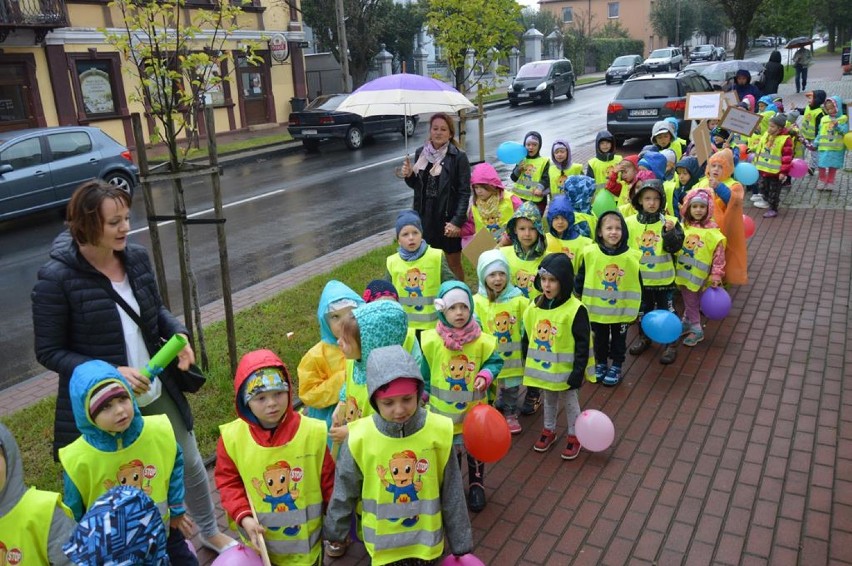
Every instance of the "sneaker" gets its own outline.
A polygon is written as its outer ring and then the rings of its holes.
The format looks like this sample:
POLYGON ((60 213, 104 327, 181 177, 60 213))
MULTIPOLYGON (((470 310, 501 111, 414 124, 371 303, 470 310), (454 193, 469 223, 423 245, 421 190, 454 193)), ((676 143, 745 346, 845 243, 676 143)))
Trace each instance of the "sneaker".
POLYGON ((622 378, 621 366, 613 364, 608 370, 603 380, 603 385, 610 387, 615 386, 619 384, 622 378))
POLYGON ((508 426, 509 432, 513 435, 520 434, 523 430, 520 424, 516 415, 512 414, 504 416, 508 426))
POLYGON ((763 200, 763 196, 758 193, 755 193, 751 195, 750 199, 752 202, 760 200, 763 200))
POLYGON ((754 206, 758 208, 765 209, 770 207, 770 204, 762 198, 759 200, 754 201, 754 206))
POLYGON ((812 166, 809 166, 808 169, 808 175, 813 177, 815 170, 812 166))
POLYGON ((692 325, 688 320, 684 318, 685 319, 681 319, 682 325, 682 332, 681 334, 682 336, 687 334, 691 331, 692 325))
POLYGON ((777 211, 772 210, 768 210, 763 214, 763 218, 773 218, 778 216, 778 215, 777 211))
POLYGON ((683 345, 689 347, 693 347, 695 346, 704 339, 704 334, 702 330, 698 329, 693 329, 687 337, 683 341, 683 345))
POLYGON ((565 448, 561 454, 561 458, 565 460, 572 460, 578 457, 580 450, 581 446, 579 441, 575 435, 569 435, 567 438, 567 443, 565 448))
POLYGON ((556 434, 552 431, 546 428, 542 430, 541 435, 539 439, 534 445, 534 450, 538 452, 544 452, 548 451, 557 440, 556 434))
POLYGON ((331 558, 338 558, 344 556, 348 547, 348 541, 339 542, 327 541, 325 551, 326 555, 331 558))
POLYGON ((524 402, 519 411, 521 415, 527 416, 535 414, 538 410, 541 404, 541 400, 540 393, 537 395, 531 395, 528 393, 525 397, 524 402))
POLYGON ((606 363, 596 364, 595 369, 595 382, 598 383, 602 382, 608 370, 608 367, 606 363))
POLYGON ((506 407, 501 395, 495 402, 493 407, 502 413, 505 412, 506 407))
POLYGON ((675 344, 671 344, 666 346, 662 355, 660 359, 660 363, 666 365, 673 363, 675 361, 677 354, 677 350, 675 344))
POLYGON ((632 355, 637 356, 643 353, 651 346, 652 342, 647 336, 641 335, 631 346, 628 352, 632 355))

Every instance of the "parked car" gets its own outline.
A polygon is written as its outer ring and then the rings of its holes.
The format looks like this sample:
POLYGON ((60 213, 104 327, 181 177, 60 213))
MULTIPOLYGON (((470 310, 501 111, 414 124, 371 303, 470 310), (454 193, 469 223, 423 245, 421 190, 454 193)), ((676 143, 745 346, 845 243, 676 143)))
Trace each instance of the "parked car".
POLYGON ((645 65, 649 72, 660 71, 665 71, 680 70, 683 63, 683 58, 680 49, 668 47, 654 50, 644 62, 645 65))
POLYGON ((353 113, 336 111, 337 107, 347 98, 348 94, 329 94, 319 96, 301 111, 290 113, 289 118, 288 132, 294 139, 301 140, 305 148, 311 151, 317 151, 322 140, 337 138, 343 139, 348 149, 355 150, 361 148, 366 138, 375 134, 395 132, 411 137, 416 129, 417 116, 388 115, 362 117, 353 113))
POLYGON ((717 58, 717 54, 716 47, 710 43, 697 46, 691 50, 689 56, 690 62, 703 61, 715 61, 717 58))
POLYGON ((631 137, 640 137, 647 140, 650 136, 654 122, 673 116, 680 121, 678 136, 684 139, 688 138, 690 124, 683 119, 686 106, 686 95, 690 92, 707 92, 713 89, 705 78, 692 71, 673 73, 647 74, 626 80, 613 100, 607 107, 607 129, 615 137, 616 145, 631 137))
POLYGON ((607 85, 617 81, 622 82, 637 73, 645 71, 643 59, 641 55, 624 55, 616 58, 605 72, 605 81, 607 85))
POLYGON ((571 61, 566 59, 545 60, 528 63, 521 67, 507 90, 507 96, 511 106, 517 106, 520 102, 531 101, 545 102, 552 104, 557 96, 565 95, 569 99, 573 98, 576 79, 571 61))
POLYGON ((766 48, 775 46, 773 40, 769 38, 755 38, 752 43, 753 47, 764 47, 766 48))
POLYGON ((727 52, 724 46, 717 46, 715 47, 716 53, 716 60, 719 61, 725 61, 727 57, 727 52))
POLYGON ((64 206, 70 199, 75 189, 85 181, 98 178, 126 190, 131 196, 138 182, 138 167, 133 163, 130 151, 99 129, 93 127, 76 126, 40 128, 0 132, 0 220, 5 220, 42 210, 64 206))

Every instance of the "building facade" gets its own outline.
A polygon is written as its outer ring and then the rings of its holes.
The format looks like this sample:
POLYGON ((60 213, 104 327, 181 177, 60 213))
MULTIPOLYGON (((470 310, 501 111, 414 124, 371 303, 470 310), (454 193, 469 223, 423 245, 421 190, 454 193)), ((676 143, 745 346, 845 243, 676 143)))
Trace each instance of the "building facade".
POLYGON ((646 49, 645 56, 654 49, 666 46, 666 39, 656 35, 650 23, 650 16, 653 0, 539 0, 540 10, 549 12, 563 22, 564 29, 574 26, 580 26, 584 29, 594 31, 600 29, 609 22, 618 22, 628 33, 631 38, 643 41, 646 49))
MULTIPOLYGON (((138 112, 144 116, 143 125, 147 141, 154 123, 138 96, 138 77, 128 71, 129 61, 105 40, 103 30, 118 31, 122 24, 119 10, 103 0, 0 0, 0 132, 33 127, 80 125, 96 126, 131 149, 135 149, 130 119, 131 113, 138 112)), ((304 38, 297 6, 274 0, 253 0, 240 14, 238 31, 223 46, 233 56, 216 71, 226 78, 206 99, 214 107, 217 133, 286 122, 292 97, 306 97, 304 61, 301 48, 304 38), (268 43, 279 34, 284 35, 290 56, 282 63, 273 58, 268 43), (254 45, 263 62, 257 65, 248 65, 241 49, 248 43, 254 45)), ((207 0, 187 0, 183 9, 184 21, 191 21, 193 11, 212 8, 207 0)))

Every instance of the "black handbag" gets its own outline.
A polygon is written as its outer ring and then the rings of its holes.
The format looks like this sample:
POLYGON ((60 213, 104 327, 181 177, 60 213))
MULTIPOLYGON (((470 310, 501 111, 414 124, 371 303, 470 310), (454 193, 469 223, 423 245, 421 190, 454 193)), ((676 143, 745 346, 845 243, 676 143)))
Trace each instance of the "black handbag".
MULTIPOLYGON (((177 358, 165 368, 163 373, 173 380, 181 392, 194 393, 199 391, 206 381, 206 377, 199 366, 193 363, 186 371, 179 369, 177 358)), ((128 315, 141 330, 149 352, 155 352, 168 341, 161 337, 152 338, 148 333, 148 329, 139 316, 132 308, 115 290, 111 284, 101 281, 103 287, 111 297, 128 315)))

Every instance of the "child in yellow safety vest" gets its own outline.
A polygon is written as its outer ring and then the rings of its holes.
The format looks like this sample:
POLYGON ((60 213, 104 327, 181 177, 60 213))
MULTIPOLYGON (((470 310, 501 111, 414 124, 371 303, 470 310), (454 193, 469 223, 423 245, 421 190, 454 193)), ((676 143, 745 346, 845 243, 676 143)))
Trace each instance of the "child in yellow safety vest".
POLYGON ((60 494, 26 487, 24 483, 23 467, 19 448, 11 432, 0 422, 0 565, 15 564, 73 565, 71 561, 63 554, 62 547, 71 537, 76 526, 69 509, 62 504, 60 494))
POLYGON ((216 452, 215 480, 221 496, 222 504, 234 529, 238 526, 245 542, 259 548, 263 537, 272 565, 314 565, 322 562, 322 513, 330 498, 334 480, 334 463, 326 443, 327 433, 325 421, 303 415, 293 410, 293 387, 287 367, 276 354, 269 350, 262 349, 246 353, 239 362, 234 379, 235 410, 238 418, 221 426, 216 452))
POLYGON ((453 452, 453 421, 420 406, 424 385, 417 363, 400 346, 390 346, 373 350, 367 361, 367 385, 370 403, 374 410, 373 416, 352 423, 351 432, 339 455, 333 492, 324 523, 324 537, 335 543, 343 545, 350 528, 350 517, 360 502, 362 509, 363 541, 372 563, 380 565, 437 564, 444 551, 445 539, 451 553, 457 557, 470 553, 473 548, 472 530, 465 502, 461 474, 453 452))
POLYGON ((623 157, 615 153, 615 138, 610 132, 603 130, 596 133, 595 148, 595 157, 589 160, 586 168, 585 175, 595 180, 596 191, 604 188, 612 173, 621 161, 623 157))
POLYGON ((183 456, 168 418, 164 415, 142 416, 128 383, 115 367, 103 361, 91 360, 76 367, 70 381, 70 394, 75 423, 82 436, 58 452, 64 472, 64 501, 77 521, 110 487, 118 485, 133 485, 148 494, 157 506, 164 522, 169 528, 167 552, 172 564, 198 565, 197 559, 189 550, 184 538, 192 535, 193 525, 184 508, 184 473, 183 456))
POLYGON ((507 245, 511 242, 505 230, 509 219, 522 202, 519 198, 506 190, 497 172, 492 165, 485 163, 480 163, 473 168, 471 174, 471 197, 466 220, 461 229, 462 246, 465 247, 479 230, 486 228, 492 235, 499 245, 507 245))
POLYGON ((518 397, 523 374, 523 362, 525 347, 525 336, 523 332, 522 317, 530 302, 511 281, 511 270, 504 256, 497 250, 488 250, 480 255, 477 267, 479 286, 478 292, 474 297, 475 310, 483 328, 497 339, 497 349, 503 359, 503 366, 496 381, 498 398, 494 406, 504 414, 511 434, 518 434, 523 431, 518 419, 518 397))
POLYGON ((582 175, 582 165, 578 163, 573 163, 571 149, 569 143, 566 139, 559 138, 554 141, 551 150, 551 159, 548 172, 550 184, 550 198, 551 200, 563 192, 563 185, 568 177, 574 175, 582 175))
MULTIPOLYGON (((504 361, 497 349, 497 339, 492 335, 483 333, 478 321, 474 316, 474 303, 470 289, 462 282, 454 281, 442 284, 436 303, 440 318, 436 329, 424 332, 422 336, 422 346, 424 358, 430 369, 429 378, 426 382, 430 411, 452 418, 454 428, 454 443, 460 451, 463 444, 462 425, 465 415, 477 405, 487 403, 486 391, 503 367, 504 361)), ((469 492, 468 505, 472 511, 479 512, 485 507, 484 476, 484 463, 467 454, 469 477, 469 492)))
POLYGON ((713 219, 713 197, 708 189, 697 189, 688 193, 681 208, 681 215, 685 236, 683 248, 676 255, 676 283, 681 291, 684 304, 683 332, 687 334, 683 341, 684 346, 693 347, 704 339, 699 307, 700 296, 706 286, 718 287, 722 285, 725 269, 725 238, 713 219))
MULTIPOLYGON (((572 260, 572 265, 575 269, 578 265, 581 253, 585 246, 593 242, 581 233, 576 221, 576 217, 571 203, 566 195, 558 195, 551 203, 548 209, 548 232, 546 236, 548 244, 547 253, 564 253, 572 260)), ((589 181, 587 177, 577 177, 589 181)))
POLYGON ((781 186, 787 179, 793 156, 793 143, 786 129, 786 116, 782 114, 774 114, 770 119, 766 131, 761 138, 755 153, 755 165, 760 175, 762 200, 754 201, 755 207, 770 209, 764 213, 763 218, 773 218, 777 216, 780 199, 781 186))
POLYGON ((806 93, 808 104, 803 108, 797 108, 801 116, 800 139, 803 146, 809 150, 808 160, 809 168, 809 175, 813 175, 814 170, 818 167, 817 162, 818 155, 813 143, 819 131, 821 122, 825 116, 825 111, 823 107, 827 97, 827 93, 823 90, 816 90, 806 93))
POLYGON ((547 197, 550 191, 549 167, 550 163, 548 159, 539 154, 542 147, 542 135, 535 131, 531 131, 524 135, 524 145, 527 151, 526 157, 517 164, 511 174, 511 178, 514 182, 513 193, 519 197, 522 201, 535 203, 542 215, 547 203, 547 197))
POLYGON ((843 112, 843 104, 839 96, 829 96, 824 103, 825 115, 821 122, 820 126, 814 145, 818 153, 819 181, 825 184, 821 187, 817 186, 818 190, 833 190, 837 171, 844 167, 846 148, 844 142, 844 137, 849 131, 848 115, 843 112))
POLYGON ((574 272, 570 259, 564 253, 548 254, 542 262, 534 283, 541 293, 524 315, 524 329, 530 341, 524 371, 524 384, 539 387, 542 391, 544 402, 544 427, 538 440, 533 447, 536 452, 547 452, 557 440, 556 427, 560 401, 564 404, 567 423, 567 440, 560 457, 566 460, 573 460, 579 455, 580 443, 575 434, 575 422, 580 413, 578 392, 584 380, 594 378, 594 359, 591 353, 591 330, 588 311, 581 301, 573 296, 574 272))

